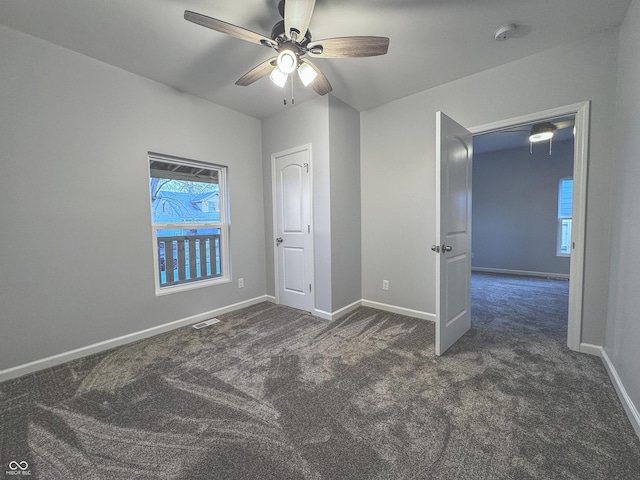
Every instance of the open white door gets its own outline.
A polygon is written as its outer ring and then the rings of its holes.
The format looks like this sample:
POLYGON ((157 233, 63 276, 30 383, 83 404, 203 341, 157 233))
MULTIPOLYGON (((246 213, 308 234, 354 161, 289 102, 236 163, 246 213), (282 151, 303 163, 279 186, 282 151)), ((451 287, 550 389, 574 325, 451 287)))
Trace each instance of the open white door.
POLYGON ((310 312, 314 310, 314 303, 312 290, 313 268, 313 245, 311 229, 311 145, 300 147, 272 155, 275 248, 276 302, 310 312))
POLYGON ((472 134, 467 130, 441 112, 436 112, 436 236, 439 242, 431 248, 438 256, 436 263, 436 340, 435 353, 440 356, 470 329, 471 225, 472 151, 472 134))

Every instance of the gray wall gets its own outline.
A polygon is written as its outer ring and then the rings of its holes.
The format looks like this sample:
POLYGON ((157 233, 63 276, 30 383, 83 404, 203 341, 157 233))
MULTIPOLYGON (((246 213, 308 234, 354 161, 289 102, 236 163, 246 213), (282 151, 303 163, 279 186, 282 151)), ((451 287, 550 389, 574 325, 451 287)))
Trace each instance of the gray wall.
POLYGON ((611 126, 614 119, 617 59, 617 31, 609 31, 509 63, 390 103, 362 113, 361 120, 363 298, 429 313, 435 310, 435 255, 428 249, 435 239, 435 112, 441 110, 463 125, 472 127, 591 99, 591 118, 583 321, 582 342, 603 345, 607 306, 612 197, 611 153, 614 148, 614 135, 611 126), (381 288, 382 279, 390 279, 390 290, 384 293, 381 288), (554 83, 549 89, 549 72, 553 72, 554 83))
POLYGON ((640 340, 640 252, 637 247, 640 236, 640 192, 638 188, 640 181, 640 156, 638 152, 638 133, 640 129, 640 47, 640 0, 633 0, 620 31, 618 103, 616 160, 619 167, 614 189, 617 193, 615 205, 613 238, 611 252, 611 280, 609 310, 607 320, 605 349, 636 408, 636 416, 640 406, 640 356, 638 352, 640 340))
POLYGON ((331 208, 332 298, 332 313, 362 299, 361 274, 361 235, 360 142, 360 117, 358 112, 334 97, 329 96, 329 105, 331 208))
POLYGON ((505 270, 569 275, 570 258, 556 256, 558 225, 558 194, 560 179, 573 176, 573 140, 553 142, 552 155, 548 155, 548 143, 536 146, 530 155, 529 146, 474 155, 473 164, 472 248, 473 254, 472 267, 505 270))
POLYGON ((265 294, 264 229, 260 131, 259 121, 15 31, 0 26, 0 223, 3 229, 0 244, 0 371, 5 369, 184 318, 265 294), (237 289, 237 282, 155 297, 148 177, 148 150, 228 165, 230 183, 232 275, 245 277, 245 289, 237 289))

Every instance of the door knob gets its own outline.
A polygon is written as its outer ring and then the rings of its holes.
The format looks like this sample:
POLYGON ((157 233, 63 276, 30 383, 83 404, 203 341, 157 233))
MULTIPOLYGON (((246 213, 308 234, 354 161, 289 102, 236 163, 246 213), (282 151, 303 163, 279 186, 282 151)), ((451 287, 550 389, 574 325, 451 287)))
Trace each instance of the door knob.
POLYGON ((443 244, 442 247, 442 252, 451 252, 452 250, 452 246, 443 244))
POLYGON ((431 248, 431 250, 437 253, 441 252, 440 251, 440 249, 439 245, 432 245, 431 248))
POLYGON ((278 237, 277 239, 276 237, 276 246, 279 246, 282 242, 283 244, 283 239, 282 237, 278 237))

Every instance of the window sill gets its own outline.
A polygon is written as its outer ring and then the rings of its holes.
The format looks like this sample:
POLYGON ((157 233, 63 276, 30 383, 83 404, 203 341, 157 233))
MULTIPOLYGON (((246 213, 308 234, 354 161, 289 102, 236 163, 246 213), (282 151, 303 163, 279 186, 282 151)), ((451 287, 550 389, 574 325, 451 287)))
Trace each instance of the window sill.
POLYGON ((192 290, 223 284, 230 283, 231 279, 228 277, 220 277, 213 279, 193 282, 165 287, 160 287, 156 284, 155 291, 155 295, 160 296, 192 290))

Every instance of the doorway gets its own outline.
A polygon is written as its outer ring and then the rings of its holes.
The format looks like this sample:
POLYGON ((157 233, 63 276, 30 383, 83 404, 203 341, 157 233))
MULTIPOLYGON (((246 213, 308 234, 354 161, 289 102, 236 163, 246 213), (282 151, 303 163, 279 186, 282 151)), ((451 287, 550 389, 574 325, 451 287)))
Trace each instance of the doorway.
POLYGON ((274 244, 274 262, 276 303, 311 312, 314 308, 313 282, 314 274, 314 257, 313 250, 312 217, 311 145, 304 145, 272 155, 272 171, 274 226, 275 239, 274 244))
POLYGON ((589 102, 576 104, 505 120, 477 127, 470 129, 475 136, 516 129, 520 126, 543 122, 566 117, 574 117, 574 129, 571 133, 575 134, 573 153, 573 192, 572 203, 573 209, 571 227, 569 274, 571 281, 569 285, 569 297, 567 335, 567 344, 570 349, 580 351, 582 316, 582 304, 584 257, 585 215, 587 176, 587 159, 589 108, 589 102))

